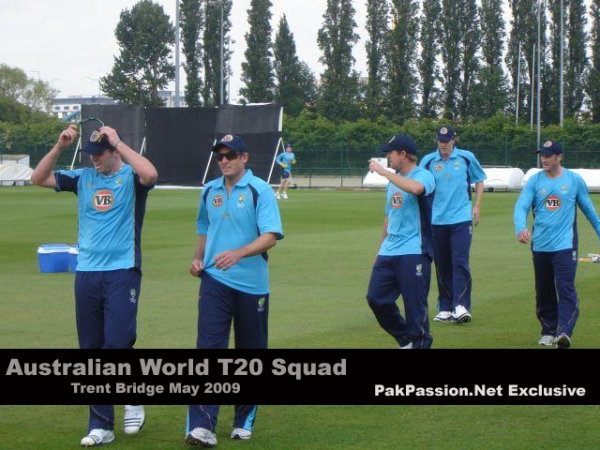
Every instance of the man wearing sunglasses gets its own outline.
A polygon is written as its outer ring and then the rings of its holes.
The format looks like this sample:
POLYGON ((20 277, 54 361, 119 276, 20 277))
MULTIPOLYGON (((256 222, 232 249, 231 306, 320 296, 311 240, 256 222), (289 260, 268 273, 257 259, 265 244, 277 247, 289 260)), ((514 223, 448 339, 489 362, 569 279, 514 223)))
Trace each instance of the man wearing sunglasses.
MULTIPOLYGON (((158 174, 151 162, 123 143, 113 128, 104 126, 92 133, 82 152, 89 154, 94 167, 67 171, 53 171, 58 159, 64 149, 72 145, 77 136, 77 126, 71 125, 59 135, 55 145, 39 163, 31 177, 33 183, 40 186, 74 193, 78 196, 79 222, 79 250, 75 280, 76 322, 80 349, 110 348, 115 349, 133 348, 136 338, 137 311, 141 284, 141 232, 148 193, 157 181, 158 174)), ((110 405, 91 405, 88 433, 81 441, 81 446, 90 447, 109 443, 114 440, 114 407, 110 405)), ((125 409, 124 430, 125 434, 135 434, 142 428, 145 418, 143 405, 126 405, 125 409)))
MULTIPOLYGON (((235 326, 235 349, 267 349, 268 327, 269 290, 267 252, 284 236, 276 198, 269 184, 253 175, 246 167, 249 157, 244 141, 236 135, 225 135, 212 149, 222 172, 223 176, 208 183, 201 195, 197 220, 198 245, 190 269, 192 276, 201 276, 197 347, 201 349, 227 349, 229 344, 231 323, 235 326)), ((187 444, 211 448, 217 444, 216 429, 219 405, 190 405, 188 415, 187 444)), ((250 439, 258 405, 236 405, 231 439, 250 439)))

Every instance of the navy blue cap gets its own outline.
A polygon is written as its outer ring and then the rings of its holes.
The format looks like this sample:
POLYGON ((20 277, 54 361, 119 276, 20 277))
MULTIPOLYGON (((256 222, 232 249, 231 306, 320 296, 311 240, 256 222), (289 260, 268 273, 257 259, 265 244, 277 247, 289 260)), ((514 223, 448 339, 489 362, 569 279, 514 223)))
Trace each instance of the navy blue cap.
POLYGON ((101 135, 96 129, 91 134, 89 139, 87 143, 82 147, 81 151, 87 153, 91 155, 98 155, 102 153, 107 149, 114 150, 114 147, 111 145, 106 137, 101 135))
POLYGON ((563 152, 562 146, 560 143, 551 141, 546 141, 542 146, 536 153, 541 153, 549 155, 555 155, 562 154, 563 152))
POLYGON ((238 152, 243 153, 247 153, 246 146, 244 142, 239 136, 229 134, 224 136, 213 146, 212 151, 215 152, 222 147, 225 147, 238 152))
POLYGON ((451 126, 448 125, 440 127, 437 131, 437 141, 444 142, 448 142, 452 140, 456 135, 456 134, 454 130, 451 126))
POLYGON ((403 134, 399 134, 401 135, 396 135, 386 144, 380 147, 379 150, 386 153, 395 150, 400 151, 405 151, 409 154, 416 155, 417 153, 417 146, 414 140, 410 136, 403 134))

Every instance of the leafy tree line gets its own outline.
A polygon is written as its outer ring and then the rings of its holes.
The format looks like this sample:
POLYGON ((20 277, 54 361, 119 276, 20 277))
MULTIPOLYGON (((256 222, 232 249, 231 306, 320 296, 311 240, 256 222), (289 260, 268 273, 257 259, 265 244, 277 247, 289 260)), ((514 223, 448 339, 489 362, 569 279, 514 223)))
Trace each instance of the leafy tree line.
MULTIPOLYGON (((418 144, 420 157, 436 149, 436 129, 443 124, 451 123, 458 132, 459 147, 474 152, 484 166, 506 166, 519 167, 525 171, 536 165, 537 137, 526 124, 516 125, 514 119, 501 113, 480 121, 471 123, 443 122, 439 119, 411 119, 401 125, 384 117, 339 123, 325 118, 317 113, 303 111, 298 118, 286 116, 284 122, 284 141, 292 143, 298 160, 297 172, 302 173, 338 173, 357 174, 365 172, 367 158, 383 156, 377 149, 395 134, 406 133, 412 136, 418 144)), ((600 168, 600 124, 590 123, 583 124, 573 120, 566 120, 563 127, 553 125, 541 128, 542 139, 557 140, 563 144, 565 152, 565 166, 573 168, 600 168)))

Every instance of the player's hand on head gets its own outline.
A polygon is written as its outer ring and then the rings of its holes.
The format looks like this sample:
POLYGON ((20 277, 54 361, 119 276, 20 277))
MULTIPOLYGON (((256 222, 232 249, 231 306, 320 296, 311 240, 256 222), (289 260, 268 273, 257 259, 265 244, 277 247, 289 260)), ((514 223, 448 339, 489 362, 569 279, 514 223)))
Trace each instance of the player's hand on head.
POLYGON ((103 126, 98 130, 101 136, 108 141, 110 145, 112 145, 114 148, 116 144, 117 145, 120 140, 119 138, 116 130, 112 128, 107 126, 103 126))
POLYGON ((77 136, 77 128, 75 124, 70 124, 69 127, 62 131, 60 135, 57 143, 59 148, 62 149, 71 145, 75 140, 77 136))

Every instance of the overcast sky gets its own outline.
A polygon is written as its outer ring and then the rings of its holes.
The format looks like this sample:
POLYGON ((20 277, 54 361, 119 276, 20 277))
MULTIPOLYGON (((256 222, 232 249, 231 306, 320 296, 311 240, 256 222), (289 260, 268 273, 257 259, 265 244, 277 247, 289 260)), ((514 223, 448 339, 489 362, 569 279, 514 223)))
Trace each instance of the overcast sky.
MULTIPOLYGON (((114 56, 119 54, 114 32, 122 10, 129 9, 136 4, 137 0, 0 0, 0 63, 21 68, 31 77, 39 77, 58 89, 61 97, 76 95, 88 96, 99 94, 97 77, 111 71, 114 56)), ((322 25, 322 19, 326 6, 326 0, 272 0, 272 26, 275 32, 281 17, 285 12, 291 30, 295 38, 299 58, 308 63, 317 76, 322 68, 318 62, 321 54, 317 44, 317 31, 322 25)), ((234 0, 231 17, 233 46, 232 66, 233 74, 230 89, 231 99, 237 99, 240 86, 241 64, 246 46, 244 35, 248 31, 247 14, 251 0, 234 0)), ((361 41, 354 47, 354 55, 357 61, 355 68, 365 73, 365 41, 366 0, 356 0, 354 4, 356 11, 357 33, 361 34, 361 41)), ((162 6, 175 25, 176 0, 154 0, 162 6)), ((181 82, 181 92, 185 87, 185 78, 182 71, 181 82)), ((174 89, 174 83, 169 88, 174 89)))

